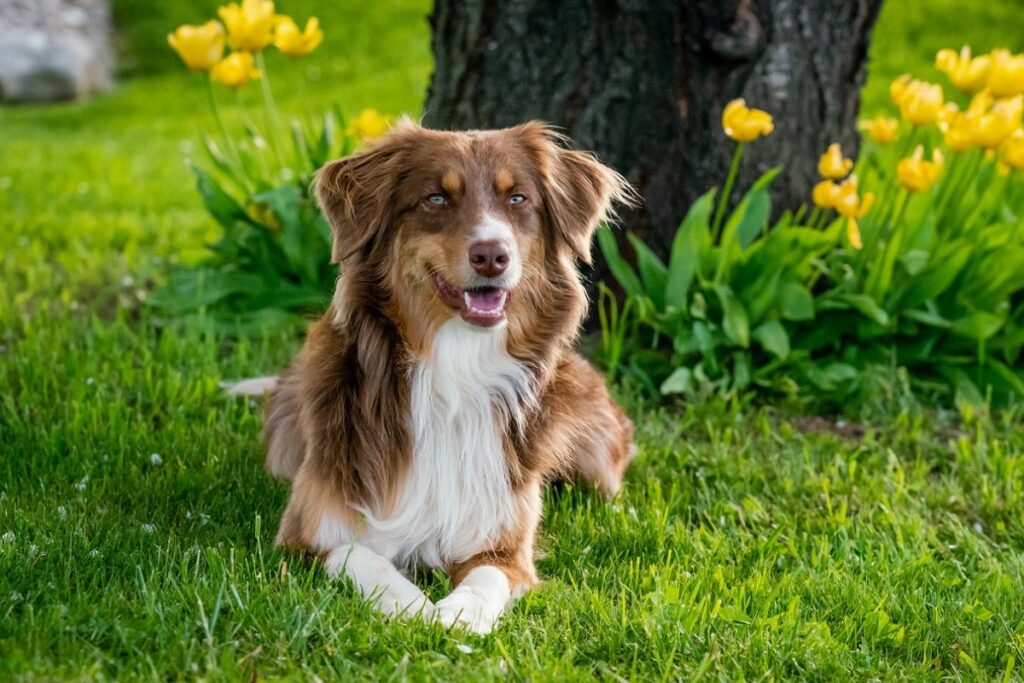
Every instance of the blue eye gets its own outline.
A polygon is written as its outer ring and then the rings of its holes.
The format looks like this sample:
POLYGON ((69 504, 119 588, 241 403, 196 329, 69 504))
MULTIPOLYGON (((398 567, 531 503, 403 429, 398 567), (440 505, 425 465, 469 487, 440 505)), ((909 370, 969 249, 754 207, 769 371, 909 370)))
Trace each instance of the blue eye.
POLYGON ((447 201, 444 195, 439 193, 433 193, 426 198, 428 203, 438 206, 445 205, 447 201))
POLYGON ((511 204, 520 204, 526 201, 526 197, 522 194, 517 193, 511 195, 507 201, 511 204))

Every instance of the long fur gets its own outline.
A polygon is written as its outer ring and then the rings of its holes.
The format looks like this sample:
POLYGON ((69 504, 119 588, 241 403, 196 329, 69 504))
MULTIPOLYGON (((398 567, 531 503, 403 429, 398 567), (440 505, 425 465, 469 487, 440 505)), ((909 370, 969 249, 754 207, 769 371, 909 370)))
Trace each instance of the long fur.
MULTIPOLYGON (((532 548, 541 513, 541 484, 554 477, 579 477, 614 496, 633 452, 631 423, 610 397, 598 372, 570 349, 588 306, 575 262, 588 259, 596 224, 612 215, 614 203, 632 201, 628 183, 589 154, 563 148, 564 138, 534 122, 503 131, 437 132, 407 123, 368 150, 327 165, 317 176, 317 197, 334 230, 334 258, 342 265, 333 305, 311 329, 297 360, 275 381, 241 386, 254 389, 272 385, 264 430, 268 471, 292 482, 292 493, 278 532, 279 543, 329 557, 333 574, 346 573, 363 591, 383 560, 398 566, 426 565, 446 569, 456 583, 469 582, 436 606, 443 618, 483 629, 492 627, 506 600, 536 582, 532 548), (473 281, 466 256, 467 244, 482 237, 515 240, 510 253, 516 259, 505 321, 494 327, 474 327, 451 311, 432 281, 439 274, 468 289, 473 281), (453 194, 450 211, 421 204, 423 193, 435 186, 453 194), (515 209, 495 204, 513 185, 532 197, 532 203, 515 209), (506 577, 508 586, 495 585, 495 577, 506 577), (349 568, 342 556, 358 558, 349 568)), ((423 601, 391 571, 379 587, 402 606, 423 601)))

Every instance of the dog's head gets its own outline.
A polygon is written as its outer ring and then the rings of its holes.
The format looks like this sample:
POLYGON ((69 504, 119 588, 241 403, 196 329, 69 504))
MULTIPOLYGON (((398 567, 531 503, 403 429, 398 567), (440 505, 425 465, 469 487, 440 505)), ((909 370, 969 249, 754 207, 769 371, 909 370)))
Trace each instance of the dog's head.
POLYGON ((492 328, 507 322, 529 329, 549 306, 567 305, 550 291, 555 282, 569 288, 574 310, 546 311, 548 315, 570 317, 575 327, 585 307, 575 263, 578 259, 589 263, 592 236, 597 225, 610 216, 615 201, 630 201, 631 191, 624 179, 589 154, 564 148, 565 139, 544 125, 535 122, 495 131, 444 132, 424 129, 408 121, 366 150, 326 165, 317 176, 317 198, 334 231, 333 258, 343 266, 335 307, 344 315, 355 303, 338 299, 367 297, 370 282, 388 302, 386 307, 402 326, 419 328, 418 337, 456 315, 475 327, 492 328))

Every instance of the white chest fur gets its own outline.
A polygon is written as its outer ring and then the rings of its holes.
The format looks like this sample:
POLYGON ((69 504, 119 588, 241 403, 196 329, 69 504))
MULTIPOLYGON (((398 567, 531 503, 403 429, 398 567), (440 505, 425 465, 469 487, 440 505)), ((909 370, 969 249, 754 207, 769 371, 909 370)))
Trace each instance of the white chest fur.
POLYGON ((422 565, 439 566, 468 558, 487 548, 489 541, 514 523, 516 511, 509 480, 503 445, 503 427, 510 421, 522 421, 524 406, 533 398, 530 372, 505 351, 505 328, 477 329, 458 319, 452 319, 441 327, 435 339, 431 356, 412 371, 410 391, 411 426, 414 439, 413 459, 393 512, 384 520, 367 513, 361 541, 400 566, 422 565))

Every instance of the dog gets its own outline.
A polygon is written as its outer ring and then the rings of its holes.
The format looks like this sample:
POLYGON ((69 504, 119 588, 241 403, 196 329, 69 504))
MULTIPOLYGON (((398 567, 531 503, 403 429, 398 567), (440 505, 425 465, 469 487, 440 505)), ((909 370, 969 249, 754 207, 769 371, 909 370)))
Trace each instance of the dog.
POLYGON ((366 599, 387 615, 417 614, 482 634, 490 632, 513 598, 539 583, 532 553, 542 511, 542 485, 553 479, 582 479, 610 497, 619 492, 625 469, 635 453, 632 423, 608 393, 602 376, 572 348, 588 306, 577 263, 590 263, 591 237, 600 222, 612 219, 615 204, 633 204, 635 193, 621 176, 587 153, 566 148, 567 139, 538 121, 500 130, 448 132, 427 129, 407 120, 365 150, 325 165, 315 178, 316 198, 333 231, 332 260, 341 266, 335 293, 327 311, 310 329, 303 348, 282 376, 256 381, 236 393, 270 389, 264 428, 268 471, 292 484, 276 541, 283 546, 320 556, 330 577, 347 577, 366 599), (415 567, 440 568, 448 573, 455 589, 435 605, 405 575, 415 567))

